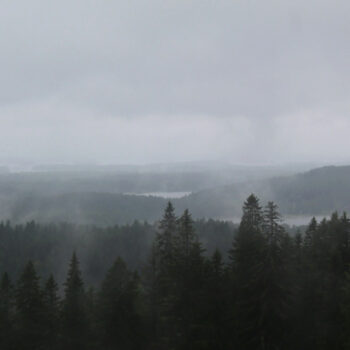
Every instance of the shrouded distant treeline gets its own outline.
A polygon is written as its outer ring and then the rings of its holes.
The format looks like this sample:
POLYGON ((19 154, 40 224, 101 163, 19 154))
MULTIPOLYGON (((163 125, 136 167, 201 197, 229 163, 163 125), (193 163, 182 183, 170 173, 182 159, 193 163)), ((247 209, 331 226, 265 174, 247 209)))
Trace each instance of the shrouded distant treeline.
MULTIPOLYGON (((178 218, 170 202, 166 208, 155 235, 150 235, 150 248, 142 264, 131 266, 117 255, 100 283, 84 280, 77 254, 73 252, 61 289, 56 277, 45 272, 44 277, 39 275, 37 266, 41 256, 34 254, 21 271, 6 272, 6 259, 1 260, 2 279, 0 285, 0 346, 1 350, 14 349, 97 349, 251 349, 348 349, 350 342, 350 222, 346 215, 333 214, 330 219, 318 222, 313 218, 304 234, 290 235, 283 226, 277 207, 272 201, 262 208, 256 196, 250 195, 244 203, 242 219, 236 233, 224 247, 222 242, 208 254, 195 229, 206 231, 193 221, 188 209, 178 218)), ((137 255, 137 239, 130 244, 130 252, 133 244, 137 255)), ((3 225, 0 230, 2 234, 11 227, 3 225)), ((26 234, 30 245, 31 231, 27 229, 26 234)), ((231 232, 232 227, 224 226, 220 229, 231 232)), ((39 238, 33 223, 33 237, 39 238)), ((96 259, 102 258, 96 251, 96 259)), ((102 248, 94 245, 94 249, 102 248)))

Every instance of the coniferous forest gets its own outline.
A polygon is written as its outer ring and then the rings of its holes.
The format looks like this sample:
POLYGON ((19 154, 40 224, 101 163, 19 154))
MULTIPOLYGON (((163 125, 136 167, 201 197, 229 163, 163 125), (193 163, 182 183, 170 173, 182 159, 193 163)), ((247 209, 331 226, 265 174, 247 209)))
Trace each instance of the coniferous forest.
MULTIPOLYGON (((63 283, 58 283, 55 275, 46 273, 42 277, 37 270, 38 256, 33 255, 20 272, 6 273, 6 260, 1 263, 2 274, 0 286, 0 349, 67 349, 272 349, 348 349, 350 342, 350 221, 346 214, 333 214, 330 219, 318 222, 313 218, 304 232, 288 233, 284 226, 276 204, 269 202, 264 208, 255 195, 250 195, 244 203, 241 221, 225 251, 214 249, 209 255, 198 237, 195 223, 187 209, 177 218, 172 204, 168 203, 151 242, 149 251, 142 264, 133 269, 120 257, 116 255, 100 283, 85 282, 77 252, 73 250, 63 283)), ((3 224, 0 230, 3 238, 8 230, 16 241, 16 229, 10 230, 10 224, 3 224)), ((31 232, 27 228, 26 232, 29 243, 31 232)))
POLYGON ((108 1, 84 0, 6 0, 0 2, 0 350, 350 350, 350 0, 186 0, 108 1))

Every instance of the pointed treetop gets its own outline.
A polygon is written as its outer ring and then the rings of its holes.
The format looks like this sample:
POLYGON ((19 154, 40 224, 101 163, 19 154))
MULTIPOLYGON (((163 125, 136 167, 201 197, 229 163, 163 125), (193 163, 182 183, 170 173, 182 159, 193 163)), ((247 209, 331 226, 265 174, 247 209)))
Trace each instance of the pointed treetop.
POLYGON ((260 207, 259 203, 259 199, 256 195, 252 193, 252 194, 249 195, 244 204, 244 206, 248 206, 251 207, 253 206, 260 207))
POLYGON ((315 217, 313 217, 310 222, 308 226, 307 231, 316 231, 318 225, 317 221, 315 217))
POLYGON ((58 286, 53 276, 53 274, 50 274, 50 275, 46 282, 45 287, 46 290, 58 290, 58 286))
POLYGON ((276 204, 272 201, 270 201, 266 206, 264 211, 265 217, 265 219, 269 221, 273 221, 277 223, 282 221, 282 219, 281 215, 278 210, 278 205, 276 204))
POLYGON ((263 228, 264 226, 264 234, 270 243, 275 243, 279 242, 280 244, 281 237, 282 239, 281 234, 284 233, 284 227, 281 225, 282 219, 281 215, 278 210, 278 207, 274 202, 270 201, 266 206, 264 210, 264 223, 263 228))
POLYGON ((161 221, 162 222, 171 221, 176 219, 175 210, 173 204, 169 201, 164 211, 163 217, 161 221))
POLYGON ((260 205, 259 200, 254 194, 251 194, 244 203, 243 208, 243 214, 240 225, 240 230, 246 230, 251 231, 251 230, 255 231, 255 232, 260 230, 263 220, 263 216, 262 209, 260 205))
POLYGON ((20 282, 29 281, 27 282, 31 281, 33 283, 38 283, 39 279, 39 278, 36 272, 33 262, 30 260, 26 265, 20 277, 20 282))
POLYGON ((79 266, 79 262, 75 251, 74 251, 71 259, 68 272, 67 279, 64 285, 65 285, 65 291, 66 293, 74 289, 82 289, 83 291, 83 281, 81 276, 81 272, 79 266))
POLYGON ((182 215, 178 220, 178 222, 180 226, 180 231, 181 229, 185 229, 189 230, 194 231, 193 226, 193 220, 191 215, 188 209, 185 209, 184 213, 182 215))
POLYGON ((214 270, 214 272, 219 273, 221 272, 224 266, 224 264, 221 252, 216 248, 211 258, 211 262, 213 266, 214 270))
POLYGON ((2 290, 7 290, 11 288, 12 286, 9 276, 7 272, 4 272, 1 279, 0 288, 2 290))

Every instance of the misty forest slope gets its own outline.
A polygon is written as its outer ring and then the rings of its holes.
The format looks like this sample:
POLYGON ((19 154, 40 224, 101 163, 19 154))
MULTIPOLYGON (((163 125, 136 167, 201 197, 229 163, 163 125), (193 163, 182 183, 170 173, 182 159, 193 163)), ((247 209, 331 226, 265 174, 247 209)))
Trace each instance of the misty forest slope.
MULTIPOLYGON (((76 178, 77 185, 63 186, 58 190, 52 190, 53 184, 43 181, 39 186, 36 182, 31 191, 22 191, 17 183, 8 184, 3 177, 0 182, 0 213, 1 219, 9 219, 16 222, 24 222, 32 219, 44 222, 62 221, 80 223, 100 225, 107 225, 129 223, 136 219, 141 221, 146 220, 151 222, 157 219, 167 200, 162 198, 118 194, 109 177, 107 182, 111 185, 109 192, 107 184, 103 182, 103 178, 99 179, 100 186, 89 185, 84 187, 76 178)), ((172 200, 179 212, 189 207, 195 218, 220 218, 227 219, 239 217, 241 213, 241 204, 248 195, 254 191, 263 201, 272 200, 279 204, 281 212, 285 215, 326 215, 335 210, 342 211, 350 211, 350 165, 340 167, 327 167, 315 169, 308 172, 290 176, 279 177, 263 180, 249 181, 223 186, 219 186, 195 192, 188 196, 172 200)), ((30 188, 24 175, 21 184, 30 188)), ((175 190, 182 190, 189 189, 177 185, 175 190)), ((138 189, 142 190, 141 184, 137 182, 138 189)), ((62 182, 58 182, 54 185, 58 187, 62 182)))
POLYGON ((270 179, 252 182, 247 182, 200 191, 189 196, 181 200, 181 204, 186 203, 185 206, 192 208, 193 214, 198 217, 232 218, 240 215, 240 203, 252 192, 256 193, 262 200, 266 200, 270 199, 278 203, 281 211, 285 215, 326 215, 335 210, 342 212, 350 210, 350 166, 335 167, 334 165, 328 167, 318 168, 307 172, 291 176, 279 177, 275 177, 270 179))

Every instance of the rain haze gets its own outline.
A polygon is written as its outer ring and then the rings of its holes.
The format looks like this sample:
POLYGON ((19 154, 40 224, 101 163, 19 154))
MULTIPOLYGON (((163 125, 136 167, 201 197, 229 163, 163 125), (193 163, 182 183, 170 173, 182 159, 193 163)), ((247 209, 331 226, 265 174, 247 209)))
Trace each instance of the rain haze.
POLYGON ((340 0, 278 1, 94 1, 54 1, 2 1, 0 5, 1 84, 0 89, 0 162, 63 163, 93 163, 126 164, 190 161, 225 160, 239 164, 273 164, 291 162, 343 163, 349 160, 350 98, 350 40, 349 2, 340 0))
POLYGON ((350 0, 0 0, 0 350, 229 350, 349 350, 350 341, 350 0))

